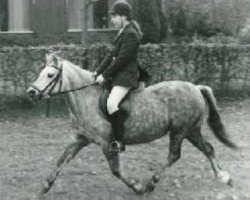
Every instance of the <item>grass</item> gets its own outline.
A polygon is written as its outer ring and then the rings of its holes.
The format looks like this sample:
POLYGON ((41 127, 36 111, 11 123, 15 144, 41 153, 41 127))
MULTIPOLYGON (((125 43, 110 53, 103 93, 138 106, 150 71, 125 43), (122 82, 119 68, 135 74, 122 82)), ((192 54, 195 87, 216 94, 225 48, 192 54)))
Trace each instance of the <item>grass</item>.
MULTIPOLYGON (((69 129, 69 122, 64 104, 60 98, 52 102, 50 118, 45 118, 45 101, 34 104, 25 100, 18 103, 10 103, 0 109, 0 131, 1 135, 0 146, 0 199, 7 200, 13 199, 18 200, 38 199, 59 200, 91 199, 95 200, 128 200, 146 199, 159 200, 172 199, 177 200, 202 199, 200 200, 229 199, 250 199, 250 123, 250 100, 246 99, 234 101, 220 101, 221 115, 229 133, 234 141, 242 147, 241 152, 236 152, 227 148, 217 141, 206 126, 203 127, 203 136, 213 144, 221 167, 228 171, 234 180, 234 187, 223 185, 215 180, 210 165, 204 156, 190 144, 185 141, 183 145, 181 159, 171 168, 166 170, 154 192, 149 195, 139 197, 111 174, 107 163, 99 147, 91 145, 83 149, 72 162, 66 166, 49 193, 43 197, 36 195, 41 183, 52 169, 60 155, 72 139, 69 129)), ((128 147, 126 153, 121 155, 122 169, 130 176, 144 180, 148 178, 166 162, 168 150, 168 137, 146 144, 128 147)))

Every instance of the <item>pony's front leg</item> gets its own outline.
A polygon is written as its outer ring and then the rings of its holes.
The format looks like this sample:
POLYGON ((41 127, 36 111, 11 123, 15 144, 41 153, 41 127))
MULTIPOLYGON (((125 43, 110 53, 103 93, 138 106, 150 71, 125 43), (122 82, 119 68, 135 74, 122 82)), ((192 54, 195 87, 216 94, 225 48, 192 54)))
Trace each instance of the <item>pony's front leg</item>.
POLYGON ((144 191, 143 185, 137 180, 136 179, 127 177, 121 173, 120 168, 119 155, 118 153, 110 152, 109 148, 109 144, 106 144, 102 147, 103 151, 103 152, 107 159, 112 173, 118 178, 124 182, 127 186, 131 188, 138 194, 142 194, 144 191))
POLYGON ((67 146, 65 150, 57 162, 56 166, 55 167, 46 179, 45 183, 44 183, 40 192, 40 194, 44 194, 48 192, 55 181, 61 170, 62 170, 63 166, 70 162, 77 154, 81 149, 89 144, 88 140, 83 136, 78 136, 76 139, 76 141, 67 146))

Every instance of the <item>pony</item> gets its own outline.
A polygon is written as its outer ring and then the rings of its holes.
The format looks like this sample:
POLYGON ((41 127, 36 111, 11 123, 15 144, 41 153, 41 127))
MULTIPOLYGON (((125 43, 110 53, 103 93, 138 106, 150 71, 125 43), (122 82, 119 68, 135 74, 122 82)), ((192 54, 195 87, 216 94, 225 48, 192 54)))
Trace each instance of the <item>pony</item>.
POLYGON ((163 167, 156 171, 153 175, 147 182, 143 183, 134 178, 128 177, 121 172, 119 161, 119 153, 109 152, 109 143, 111 139, 111 125, 104 113, 99 109, 99 99, 102 92, 102 87, 95 82, 95 78, 93 72, 81 68, 53 53, 48 53, 46 56, 46 62, 45 66, 40 73, 38 78, 26 91, 30 99, 35 100, 46 98, 61 94, 64 95, 69 112, 71 125, 76 140, 68 146, 58 160, 56 165, 43 184, 40 192, 44 194, 48 192, 55 181, 62 168, 74 158, 81 149, 91 143, 94 143, 100 146, 109 164, 112 173, 138 194, 142 194, 148 192, 152 192, 156 184, 160 179, 164 170, 170 167, 180 158, 181 152, 181 146, 184 139, 188 140, 204 154, 210 162, 215 175, 220 182, 227 184, 232 184, 232 180, 228 172, 223 170, 219 165, 216 159, 214 149, 212 145, 202 137, 201 130, 206 106, 207 104, 209 112, 207 122, 217 139, 225 145, 233 149, 237 149, 237 147, 230 139, 225 129, 217 108, 216 100, 210 87, 202 85, 195 85, 189 82, 179 81, 167 81, 146 87, 143 91, 131 93, 120 105, 122 109, 126 110, 127 114, 124 124, 125 128, 124 135, 124 140, 127 145, 147 143, 160 138, 169 134, 169 150, 167 160, 163 167))

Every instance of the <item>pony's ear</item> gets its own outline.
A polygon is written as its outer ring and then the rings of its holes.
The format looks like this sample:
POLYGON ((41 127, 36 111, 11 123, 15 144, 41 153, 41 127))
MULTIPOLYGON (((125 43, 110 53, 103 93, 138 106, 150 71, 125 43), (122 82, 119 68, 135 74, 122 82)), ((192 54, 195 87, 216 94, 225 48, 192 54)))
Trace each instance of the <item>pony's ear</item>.
POLYGON ((52 59, 53 58, 51 53, 46 53, 46 61, 51 61, 52 59))
POLYGON ((51 64, 58 65, 59 61, 59 60, 58 56, 53 53, 46 53, 46 62, 51 64))
POLYGON ((54 64, 57 65, 58 65, 58 57, 52 54, 52 59, 54 64))

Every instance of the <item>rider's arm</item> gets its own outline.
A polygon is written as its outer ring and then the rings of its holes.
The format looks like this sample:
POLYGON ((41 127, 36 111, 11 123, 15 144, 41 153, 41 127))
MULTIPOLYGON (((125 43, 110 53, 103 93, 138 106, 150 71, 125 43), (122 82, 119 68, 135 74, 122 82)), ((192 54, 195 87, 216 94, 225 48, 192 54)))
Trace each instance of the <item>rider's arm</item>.
POLYGON ((105 80, 110 80, 117 72, 125 67, 126 67, 127 63, 129 63, 133 57, 137 52, 140 43, 138 37, 136 33, 132 31, 131 31, 127 33, 126 34, 122 43, 121 48, 118 54, 118 55, 113 61, 110 66, 108 66, 106 70, 103 73, 105 80))
POLYGON ((102 61, 100 65, 95 69, 96 74, 97 72, 96 76, 100 75, 111 63, 113 58, 112 55, 112 51, 110 51, 105 57, 102 61))

